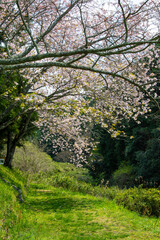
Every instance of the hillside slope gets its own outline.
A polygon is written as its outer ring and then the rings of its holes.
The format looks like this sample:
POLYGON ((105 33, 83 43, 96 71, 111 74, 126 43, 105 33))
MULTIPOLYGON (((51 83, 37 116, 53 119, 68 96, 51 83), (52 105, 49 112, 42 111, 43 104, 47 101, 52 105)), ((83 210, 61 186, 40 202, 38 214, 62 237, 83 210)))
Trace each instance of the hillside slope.
POLYGON ((0 206, 4 206, 0 208, 0 239, 3 240, 9 239, 14 240, 47 240, 51 239, 56 240, 79 240, 83 239, 88 240, 125 239, 127 240, 148 239, 160 239, 160 219, 144 217, 141 217, 137 214, 129 211, 121 207, 117 206, 114 202, 101 197, 97 197, 67 190, 61 187, 50 187, 43 184, 31 184, 27 188, 25 185, 25 179, 15 171, 6 170, 2 165, 0 168, 0 174, 9 181, 22 187, 25 200, 21 205, 16 197, 17 193, 12 187, 5 183, 0 178, 0 206))

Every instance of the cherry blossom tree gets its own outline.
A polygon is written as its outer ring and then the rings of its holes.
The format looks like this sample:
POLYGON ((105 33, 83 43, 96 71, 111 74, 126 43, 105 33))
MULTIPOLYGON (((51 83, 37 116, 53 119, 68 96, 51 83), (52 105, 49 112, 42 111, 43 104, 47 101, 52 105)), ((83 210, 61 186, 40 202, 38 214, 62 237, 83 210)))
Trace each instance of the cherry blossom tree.
MULTIPOLYGON (((63 1, 57 0, 10 0, 6 1, 0 0, 0 70, 2 75, 5 72, 17 71, 21 76, 28 81, 28 87, 24 94, 14 97, 13 103, 7 106, 5 113, 6 115, 18 104, 24 103, 29 107, 23 111, 28 112, 35 108, 39 113, 40 118, 37 126, 43 126, 46 124, 51 133, 55 133, 58 125, 58 131, 67 134, 67 139, 76 136, 76 141, 75 143, 78 150, 82 144, 86 149, 91 143, 91 134, 84 134, 84 130, 88 125, 90 129, 93 122, 99 122, 111 132, 115 132, 114 126, 119 122, 121 118, 136 118, 140 114, 146 113, 149 109, 148 102, 153 101, 158 110, 160 108, 157 100, 157 96, 150 95, 150 86, 156 84, 158 80, 152 76, 146 75, 147 71, 144 67, 141 59, 147 56, 152 60, 150 56, 150 49, 153 49, 155 44, 159 43, 160 37, 158 31, 151 32, 150 29, 154 12, 157 13, 158 5, 155 0, 147 0, 138 5, 132 3, 128 1, 117 0, 112 2, 109 6, 93 0, 67 0, 63 1)), ((5 128, 18 118, 18 114, 8 121, 5 122, 6 116, 4 112, 0 112, 1 129, 5 128)))

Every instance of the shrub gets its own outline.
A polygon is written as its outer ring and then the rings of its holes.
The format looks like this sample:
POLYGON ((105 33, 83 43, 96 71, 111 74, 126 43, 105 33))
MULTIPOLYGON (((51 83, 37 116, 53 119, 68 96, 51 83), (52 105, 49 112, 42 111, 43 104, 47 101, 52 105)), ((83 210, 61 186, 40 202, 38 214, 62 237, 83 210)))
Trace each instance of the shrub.
POLYGON ((50 156, 43 152, 38 149, 38 147, 29 142, 26 142, 24 146, 25 147, 18 147, 15 152, 13 162, 13 167, 29 173, 38 173, 43 170, 44 172, 48 170, 49 171, 50 166, 52 162, 52 160, 50 156))
POLYGON ((42 152, 38 147, 33 144, 29 142, 26 142, 24 146, 24 147, 17 148, 14 156, 13 163, 13 167, 27 173, 28 179, 28 183, 33 180, 32 179, 33 175, 38 175, 41 179, 44 178, 48 178, 59 173, 63 175, 73 177, 82 181, 88 182, 92 182, 92 178, 89 174, 88 170, 84 168, 78 168, 73 165, 74 164, 66 163, 60 163, 53 161, 51 157, 46 153, 42 152))
POLYGON ((133 188, 120 190, 118 194, 116 195, 115 199, 117 203, 122 205, 130 210, 135 211, 143 215, 147 215, 148 216, 153 215, 157 217, 159 217, 160 215, 160 190, 154 189, 144 189, 140 187, 138 188, 133 188))
POLYGON ((118 186, 119 188, 130 187, 134 185, 134 176, 132 172, 132 167, 128 165, 129 166, 125 165, 123 165, 119 167, 120 168, 116 170, 113 174, 111 179, 111 183, 114 185, 118 186))

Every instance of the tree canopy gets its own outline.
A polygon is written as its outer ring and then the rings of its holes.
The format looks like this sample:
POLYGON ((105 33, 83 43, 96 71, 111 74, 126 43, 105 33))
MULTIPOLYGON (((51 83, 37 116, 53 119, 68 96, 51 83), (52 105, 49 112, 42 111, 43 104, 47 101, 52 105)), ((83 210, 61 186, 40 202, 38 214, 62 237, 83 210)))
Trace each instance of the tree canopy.
POLYGON ((155 31, 151 31, 152 21, 159 17, 159 4, 153 0, 147 0, 139 4, 135 4, 129 1, 114 0, 109 6, 94 0, 68 0, 62 1, 42 0, 10 0, 6 1, 0 0, 0 66, 1 76, 8 74, 10 77, 14 71, 19 75, 22 81, 20 94, 13 94, 10 88, 17 89, 17 82, 11 78, 8 86, 6 81, 0 81, 2 105, 6 108, 0 110, 0 129, 4 130, 16 121, 21 113, 28 114, 32 111, 38 112, 39 116, 38 126, 47 126, 49 132, 45 137, 56 132, 62 132, 69 139, 76 135, 77 149, 81 149, 79 145, 86 147, 91 144, 91 134, 84 134, 86 128, 91 129, 91 125, 96 122, 100 123, 114 134, 115 130, 114 126, 124 118, 137 118, 139 114, 144 114, 150 110, 149 101, 153 102, 157 110, 159 110, 158 96, 151 93, 151 87, 159 82, 154 73, 148 74, 148 70, 144 66, 142 59, 147 58, 152 61, 151 51, 153 48, 157 57, 159 52, 154 46, 160 42, 160 37, 155 23, 155 31), (5 96, 13 100, 6 103, 5 96), (21 111, 12 113, 16 107, 21 111))

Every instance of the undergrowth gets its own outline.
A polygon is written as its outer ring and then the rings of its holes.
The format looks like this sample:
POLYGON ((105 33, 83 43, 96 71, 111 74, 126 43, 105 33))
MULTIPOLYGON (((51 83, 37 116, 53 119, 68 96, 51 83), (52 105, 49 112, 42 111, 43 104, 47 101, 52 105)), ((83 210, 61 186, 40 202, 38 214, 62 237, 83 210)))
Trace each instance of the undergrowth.
MULTIPOLYGON (((135 211, 142 215, 146 215, 149 216, 153 215, 159 218, 160 214, 160 191, 157 189, 153 189, 133 188, 120 190, 118 187, 97 186, 93 186, 93 182, 89 175, 87 169, 81 168, 76 168, 73 164, 67 163, 62 163, 54 162, 49 155, 39 150, 37 146, 36 146, 31 143, 27 142, 23 148, 17 148, 14 158, 14 166, 19 168, 22 172, 23 169, 27 179, 27 186, 37 186, 37 183, 47 187, 51 186, 64 188, 76 192, 84 193, 90 194, 94 196, 98 196, 105 197, 112 200, 114 199, 118 205, 122 205, 132 211, 135 211)), ((20 185, 21 183, 20 175, 19 173, 16 179, 16 171, 14 171, 10 178, 11 181, 15 182, 23 189, 24 184, 20 185)), ((10 175, 8 174, 6 169, 6 174, 10 175)))
MULTIPOLYGON (((33 175, 30 183, 27 188, 24 203, 20 204, 16 197, 16 193, 12 187, 5 183, 0 178, 0 188, 1 192, 0 197, 0 211, 0 240, 25 240, 29 239, 34 240, 81 240, 79 239, 92 240, 121 239, 133 240, 138 239, 151 239, 155 240, 159 239, 160 235, 159 219, 145 217, 141 217, 137 214, 127 210, 122 207, 116 205, 115 201, 110 201, 105 197, 114 198, 118 203, 118 198, 120 204, 124 202, 124 198, 128 195, 135 194, 131 191, 139 191, 139 195, 146 191, 143 189, 139 189, 127 190, 120 190, 116 188, 95 187, 84 182, 79 182, 72 177, 62 176, 59 174, 51 178, 41 175, 33 175), (121 195, 125 192, 124 196, 121 195)), ((0 170, 4 178, 11 180, 14 184, 18 183, 21 187, 26 188, 26 178, 22 174, 20 175, 16 170, 12 171, 1 166, 0 170)), ((155 190, 155 197, 157 193, 155 190)), ((150 194, 151 197, 152 190, 150 194)))
POLYGON ((9 185, 14 185, 22 191, 22 194, 24 198, 26 194, 26 179, 25 174, 24 174, 20 171, 17 169, 12 169, 12 170, 6 167, 3 167, 1 164, 0 166, 0 178, 4 179, 5 180, 11 184, 9 185))
MULTIPOLYGON (((14 232, 17 227, 17 226, 21 227, 22 221, 20 224, 21 213, 22 209, 22 205, 19 202, 17 196, 18 195, 16 190, 14 189, 12 185, 14 185, 22 190, 23 195, 25 198, 26 194, 26 191, 24 183, 25 183, 25 179, 20 175, 19 171, 13 171, 7 168, 0 166, 0 208, 0 240, 4 240, 8 239, 13 240, 13 237, 11 237, 12 230, 14 232), (4 180, 6 181, 8 182, 4 182, 4 180)), ((25 221, 27 220, 26 218, 25 221)))
POLYGON ((42 183, 45 185, 57 187, 61 187, 72 191, 90 194, 94 196, 103 197, 105 197, 111 200, 115 199, 115 200, 118 205, 122 205, 132 211, 135 211, 142 215, 152 216, 151 215, 158 217, 160 216, 160 190, 156 189, 143 189, 142 187, 126 189, 121 190, 117 187, 94 186, 88 183, 78 181, 71 177, 66 176, 62 174, 57 174, 53 176, 48 178, 43 176, 44 175, 34 175, 33 179, 32 180, 32 184, 42 183))
POLYGON ((120 204, 132 211, 135 211, 142 215, 146 215, 149 216, 153 215, 157 217, 159 217, 160 215, 160 190, 156 189, 144 189, 140 186, 141 187, 121 190, 118 191, 118 194, 116 194, 115 199, 117 204, 120 204))

